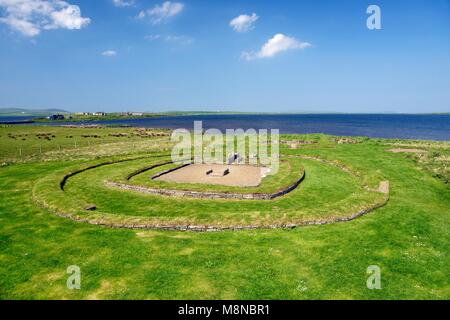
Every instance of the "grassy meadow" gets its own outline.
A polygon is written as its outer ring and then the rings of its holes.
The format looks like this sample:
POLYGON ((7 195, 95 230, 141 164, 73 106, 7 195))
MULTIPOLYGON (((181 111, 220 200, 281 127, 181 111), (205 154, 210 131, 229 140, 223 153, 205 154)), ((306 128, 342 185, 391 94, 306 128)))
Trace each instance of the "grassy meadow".
MULTIPOLYGON (((450 203, 449 172, 450 143, 442 142, 354 138, 346 140, 325 135, 284 135, 280 147, 282 165, 278 174, 269 178, 253 191, 260 192, 275 190, 290 183, 300 170, 305 170, 306 178, 294 191, 274 201, 189 199, 150 195, 108 187, 104 181, 124 181, 127 175, 146 166, 169 159, 171 143, 167 131, 129 128, 86 128, 31 126, 2 126, 0 133, 0 299, 450 299, 450 203), (114 228, 77 221, 55 215, 61 213, 98 222, 146 221, 156 224, 197 224, 227 226, 250 224, 263 227, 255 230, 209 232, 193 232, 114 228), (352 221, 284 229, 268 229, 267 225, 344 217, 367 206, 383 201, 386 195, 376 191, 381 181, 390 181, 389 201, 382 207, 352 221), (366 287, 367 269, 372 264, 381 268, 381 290, 371 290, 366 287), (81 267, 81 290, 68 290, 66 268, 72 265, 81 267), (60 187, 61 179, 70 172, 105 162, 112 162, 69 177, 63 191, 60 187), (416 152, 390 152, 394 149, 416 149, 416 152), (88 205, 96 205, 97 211, 84 210, 88 205), (294 146, 293 141, 311 142, 294 146), (332 163, 344 166, 346 171, 332 163), (328 162, 315 161, 316 157, 328 162)), ((211 191, 212 186, 186 185, 150 181, 149 177, 162 168, 137 175, 128 182, 135 185, 211 191)), ((223 191, 235 191, 228 187, 219 187, 223 191)))

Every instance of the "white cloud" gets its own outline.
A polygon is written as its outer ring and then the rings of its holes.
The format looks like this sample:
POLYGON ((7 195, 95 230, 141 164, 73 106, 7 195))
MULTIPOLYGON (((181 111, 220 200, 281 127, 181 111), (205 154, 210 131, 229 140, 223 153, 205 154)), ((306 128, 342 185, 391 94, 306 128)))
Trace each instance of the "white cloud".
POLYGON ((182 45, 189 45, 193 43, 194 41, 195 40, 189 37, 169 35, 165 37, 165 41, 168 42, 176 43, 182 45))
POLYGON ((246 32, 254 28, 254 24, 258 19, 259 17, 254 13, 251 15, 247 15, 243 14, 236 17, 230 21, 230 25, 235 31, 240 32, 246 32))
POLYGON ((80 29, 90 23, 90 18, 82 18, 80 8, 76 5, 72 5, 65 1, 59 0, 0 0, 0 7, 5 15, 0 18, 0 23, 4 23, 14 30, 19 32, 28 37, 33 37, 38 35, 42 30, 59 29, 80 29))
POLYGON ((81 18, 81 12, 79 7, 74 5, 70 5, 60 10, 52 12, 51 17, 53 21, 51 24, 44 26, 45 29, 56 29, 61 28, 74 30, 72 29, 81 29, 85 25, 91 21, 87 18, 81 18))
POLYGON ((152 8, 145 11, 140 12, 137 17, 141 19, 149 16, 153 24, 158 24, 164 21, 181 13, 184 8, 184 4, 177 2, 166 1, 160 5, 156 5, 152 8))
POLYGON ((292 37, 287 36, 279 33, 274 36, 265 43, 258 52, 244 52, 241 56, 247 60, 251 60, 259 58, 267 58, 272 57, 280 53, 288 50, 297 49, 299 50, 304 49, 311 47, 311 44, 307 42, 302 42, 292 37))
POLYGON ((127 7, 132 6, 136 3, 135 2, 134 0, 113 0, 114 5, 117 7, 127 7))
POLYGON ((155 34, 151 35, 146 35, 145 38, 146 40, 153 41, 161 40, 169 43, 173 43, 183 45, 191 45, 194 41, 194 39, 189 37, 184 36, 172 35, 165 35, 165 36, 158 34, 155 34))
POLYGON ((153 34, 155 35, 146 35, 145 38, 147 40, 153 41, 157 40, 161 38, 161 35, 157 34, 153 34))
POLYGON ((0 18, 0 22, 6 24, 11 28, 17 31, 18 31, 24 35, 29 37, 33 37, 39 34, 40 33, 40 29, 32 23, 28 21, 19 19, 14 17, 15 16, 9 16, 5 18, 0 18))
POLYGON ((117 55, 117 52, 113 50, 107 50, 103 52, 102 51, 101 55, 107 57, 112 57, 117 55))
POLYGON ((142 19, 146 17, 146 15, 145 11, 140 11, 138 15, 137 16, 138 19, 142 19))

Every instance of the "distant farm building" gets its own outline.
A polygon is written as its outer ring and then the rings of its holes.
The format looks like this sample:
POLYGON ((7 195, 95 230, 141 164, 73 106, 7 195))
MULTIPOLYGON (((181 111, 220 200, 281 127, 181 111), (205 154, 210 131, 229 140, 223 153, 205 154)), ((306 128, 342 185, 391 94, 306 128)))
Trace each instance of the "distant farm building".
POLYGON ((96 116, 105 116, 108 114, 104 112, 94 112, 93 115, 96 116))

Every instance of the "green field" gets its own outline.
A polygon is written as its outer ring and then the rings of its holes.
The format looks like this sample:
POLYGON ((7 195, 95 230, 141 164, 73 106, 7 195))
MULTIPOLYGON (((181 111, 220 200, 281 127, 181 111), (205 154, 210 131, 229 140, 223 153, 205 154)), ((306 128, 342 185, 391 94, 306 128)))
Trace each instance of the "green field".
MULTIPOLYGON (((348 143, 339 143, 339 138, 323 135, 285 135, 280 146, 282 164, 277 175, 266 178, 260 186, 243 192, 269 192, 290 184, 304 168, 306 178, 293 192, 274 200, 209 200, 151 195, 109 187, 104 181, 124 182, 129 173, 169 159, 171 144, 167 131, 126 128, 89 128, 5 126, 0 128, 0 262, 0 299, 450 299, 450 205, 449 174, 450 144, 446 142, 412 141, 354 138, 348 143), (196 232, 157 230, 157 225, 254 226, 254 230, 196 232), (381 268, 381 290, 368 290, 366 268, 375 264, 381 268), (81 290, 68 290, 66 268, 72 265, 81 267, 81 290), (332 222, 368 208, 383 205, 367 214, 347 222, 332 222), (274 225, 302 224, 311 221, 332 223, 291 228, 269 228, 274 225), (152 225, 154 229, 115 228, 122 223, 152 225), (102 164, 69 177, 62 191, 60 183, 67 174, 102 164), (389 181, 389 195, 378 191, 379 183, 389 181), (389 152, 393 149, 421 149, 422 153, 389 152), (291 140, 314 141, 292 148, 291 140), (97 211, 85 211, 88 205, 96 205, 97 211)), ((199 190, 215 190, 213 186, 189 184, 180 185, 149 180, 149 176, 168 167, 147 171, 132 178, 130 184, 148 187, 199 190)), ((220 192, 236 192, 237 188, 217 187, 220 192)))

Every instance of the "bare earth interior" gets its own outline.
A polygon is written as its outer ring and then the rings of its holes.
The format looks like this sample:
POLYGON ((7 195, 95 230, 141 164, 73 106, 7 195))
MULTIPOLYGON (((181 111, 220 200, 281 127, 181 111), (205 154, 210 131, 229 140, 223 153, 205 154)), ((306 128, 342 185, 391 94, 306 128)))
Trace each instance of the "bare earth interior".
POLYGON ((233 165, 211 164, 192 164, 163 175, 154 179, 162 181, 181 183, 197 183, 223 185, 229 186, 252 187, 258 186, 261 182, 262 178, 265 177, 268 172, 268 168, 248 165, 233 165), (229 172, 226 171, 228 168, 229 172))

